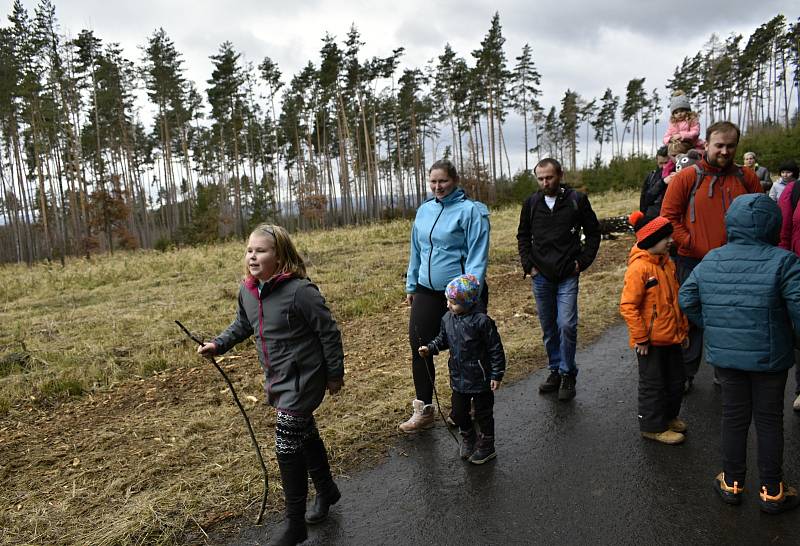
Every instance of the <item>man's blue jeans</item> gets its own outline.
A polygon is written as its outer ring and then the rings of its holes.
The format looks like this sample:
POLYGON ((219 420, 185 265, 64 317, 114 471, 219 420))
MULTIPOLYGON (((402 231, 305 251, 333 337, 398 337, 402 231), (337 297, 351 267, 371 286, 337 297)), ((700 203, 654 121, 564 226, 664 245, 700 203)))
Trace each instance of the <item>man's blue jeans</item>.
POLYGON ((532 280, 532 289, 536 302, 543 335, 543 340, 548 356, 550 370, 565 374, 577 375, 578 371, 575 361, 578 319, 577 302, 579 274, 574 275, 559 282, 551 282, 541 274, 536 274, 532 280))

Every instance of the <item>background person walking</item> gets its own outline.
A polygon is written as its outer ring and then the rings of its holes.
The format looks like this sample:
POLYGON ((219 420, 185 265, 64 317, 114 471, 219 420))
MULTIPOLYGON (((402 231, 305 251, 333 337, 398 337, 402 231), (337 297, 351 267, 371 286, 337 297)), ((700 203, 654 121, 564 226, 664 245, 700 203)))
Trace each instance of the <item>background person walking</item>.
MULTIPOLYGON (((798 184, 798 165, 793 161, 788 161, 781 168, 782 179, 785 172, 789 174, 786 179, 790 179, 778 200, 778 205, 781 211, 782 217, 781 233, 779 246, 800 256, 800 205, 800 184, 798 184)), ((794 411, 800 411, 800 336, 795 336, 795 374, 796 384, 795 393, 796 397, 793 403, 794 411)))
POLYGON ((541 188, 526 199, 522 207, 517 233, 518 249, 524 274, 531 275, 533 292, 536 302, 550 373, 547 379, 538 389, 542 393, 558 391, 558 398, 565 401, 574 398, 578 370, 575 360, 578 318, 577 300, 580 272, 588 268, 594 260, 598 251, 601 237, 598 220, 586 195, 562 184, 563 171, 560 163, 551 157, 540 161, 533 170, 541 188), (581 243, 581 230, 585 236, 585 241, 581 243))
POLYGON ((762 186, 764 193, 769 192, 773 184, 769 171, 766 167, 762 166, 757 163, 757 157, 755 153, 750 150, 743 155, 743 162, 745 166, 753 170, 756 174, 762 186))

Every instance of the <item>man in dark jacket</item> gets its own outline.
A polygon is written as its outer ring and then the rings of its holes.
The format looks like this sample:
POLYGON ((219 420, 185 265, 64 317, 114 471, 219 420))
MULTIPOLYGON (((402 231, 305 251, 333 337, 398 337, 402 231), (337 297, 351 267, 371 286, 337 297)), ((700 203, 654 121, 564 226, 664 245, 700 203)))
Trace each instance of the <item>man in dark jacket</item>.
POLYGON ((530 273, 551 374, 539 388, 540 393, 558 391, 558 400, 569 400, 575 397, 575 381, 578 370, 575 361, 578 316, 577 311, 578 280, 580 272, 588 268, 596 257, 601 237, 598 221, 586 195, 562 185, 563 171, 559 161, 548 157, 537 164, 534 171, 541 189, 530 196, 523 203, 517 235, 518 247, 524 274, 530 273), (581 229, 586 240, 581 243, 581 229))
POLYGON ((662 176, 662 171, 664 166, 669 160, 667 147, 663 146, 658 149, 656 157, 657 167, 647 175, 641 190, 639 210, 644 213, 647 221, 651 220, 660 215, 661 204, 667 189, 667 185, 662 176))

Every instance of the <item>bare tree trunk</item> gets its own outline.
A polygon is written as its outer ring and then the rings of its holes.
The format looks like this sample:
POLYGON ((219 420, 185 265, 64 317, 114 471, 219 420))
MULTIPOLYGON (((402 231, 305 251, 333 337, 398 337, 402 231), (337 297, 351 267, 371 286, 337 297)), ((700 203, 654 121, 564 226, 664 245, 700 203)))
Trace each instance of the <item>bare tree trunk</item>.
POLYGON ((496 157, 495 142, 494 127, 493 94, 491 89, 489 90, 488 101, 487 127, 489 142, 489 150, 491 169, 491 177, 492 185, 496 184, 496 157))

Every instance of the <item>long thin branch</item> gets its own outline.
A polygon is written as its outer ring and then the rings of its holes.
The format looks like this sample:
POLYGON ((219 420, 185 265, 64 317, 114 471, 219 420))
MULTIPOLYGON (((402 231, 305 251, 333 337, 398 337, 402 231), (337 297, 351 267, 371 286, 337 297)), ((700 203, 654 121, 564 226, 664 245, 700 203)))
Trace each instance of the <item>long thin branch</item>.
MULTIPOLYGON (((268 491, 268 475, 266 466, 261 453, 260 447, 255 436, 251 423, 245 410, 240 401, 232 383, 227 375, 219 365, 214 357, 208 357, 213 365, 222 376, 230 390, 231 394, 245 421, 250 437, 253 446, 262 469, 264 481, 264 491, 260 510, 255 523, 260 524, 262 520, 266 507, 268 491)), ((175 322, 186 334, 191 339, 201 346, 204 344, 196 337, 179 321, 175 319, 175 322)))

